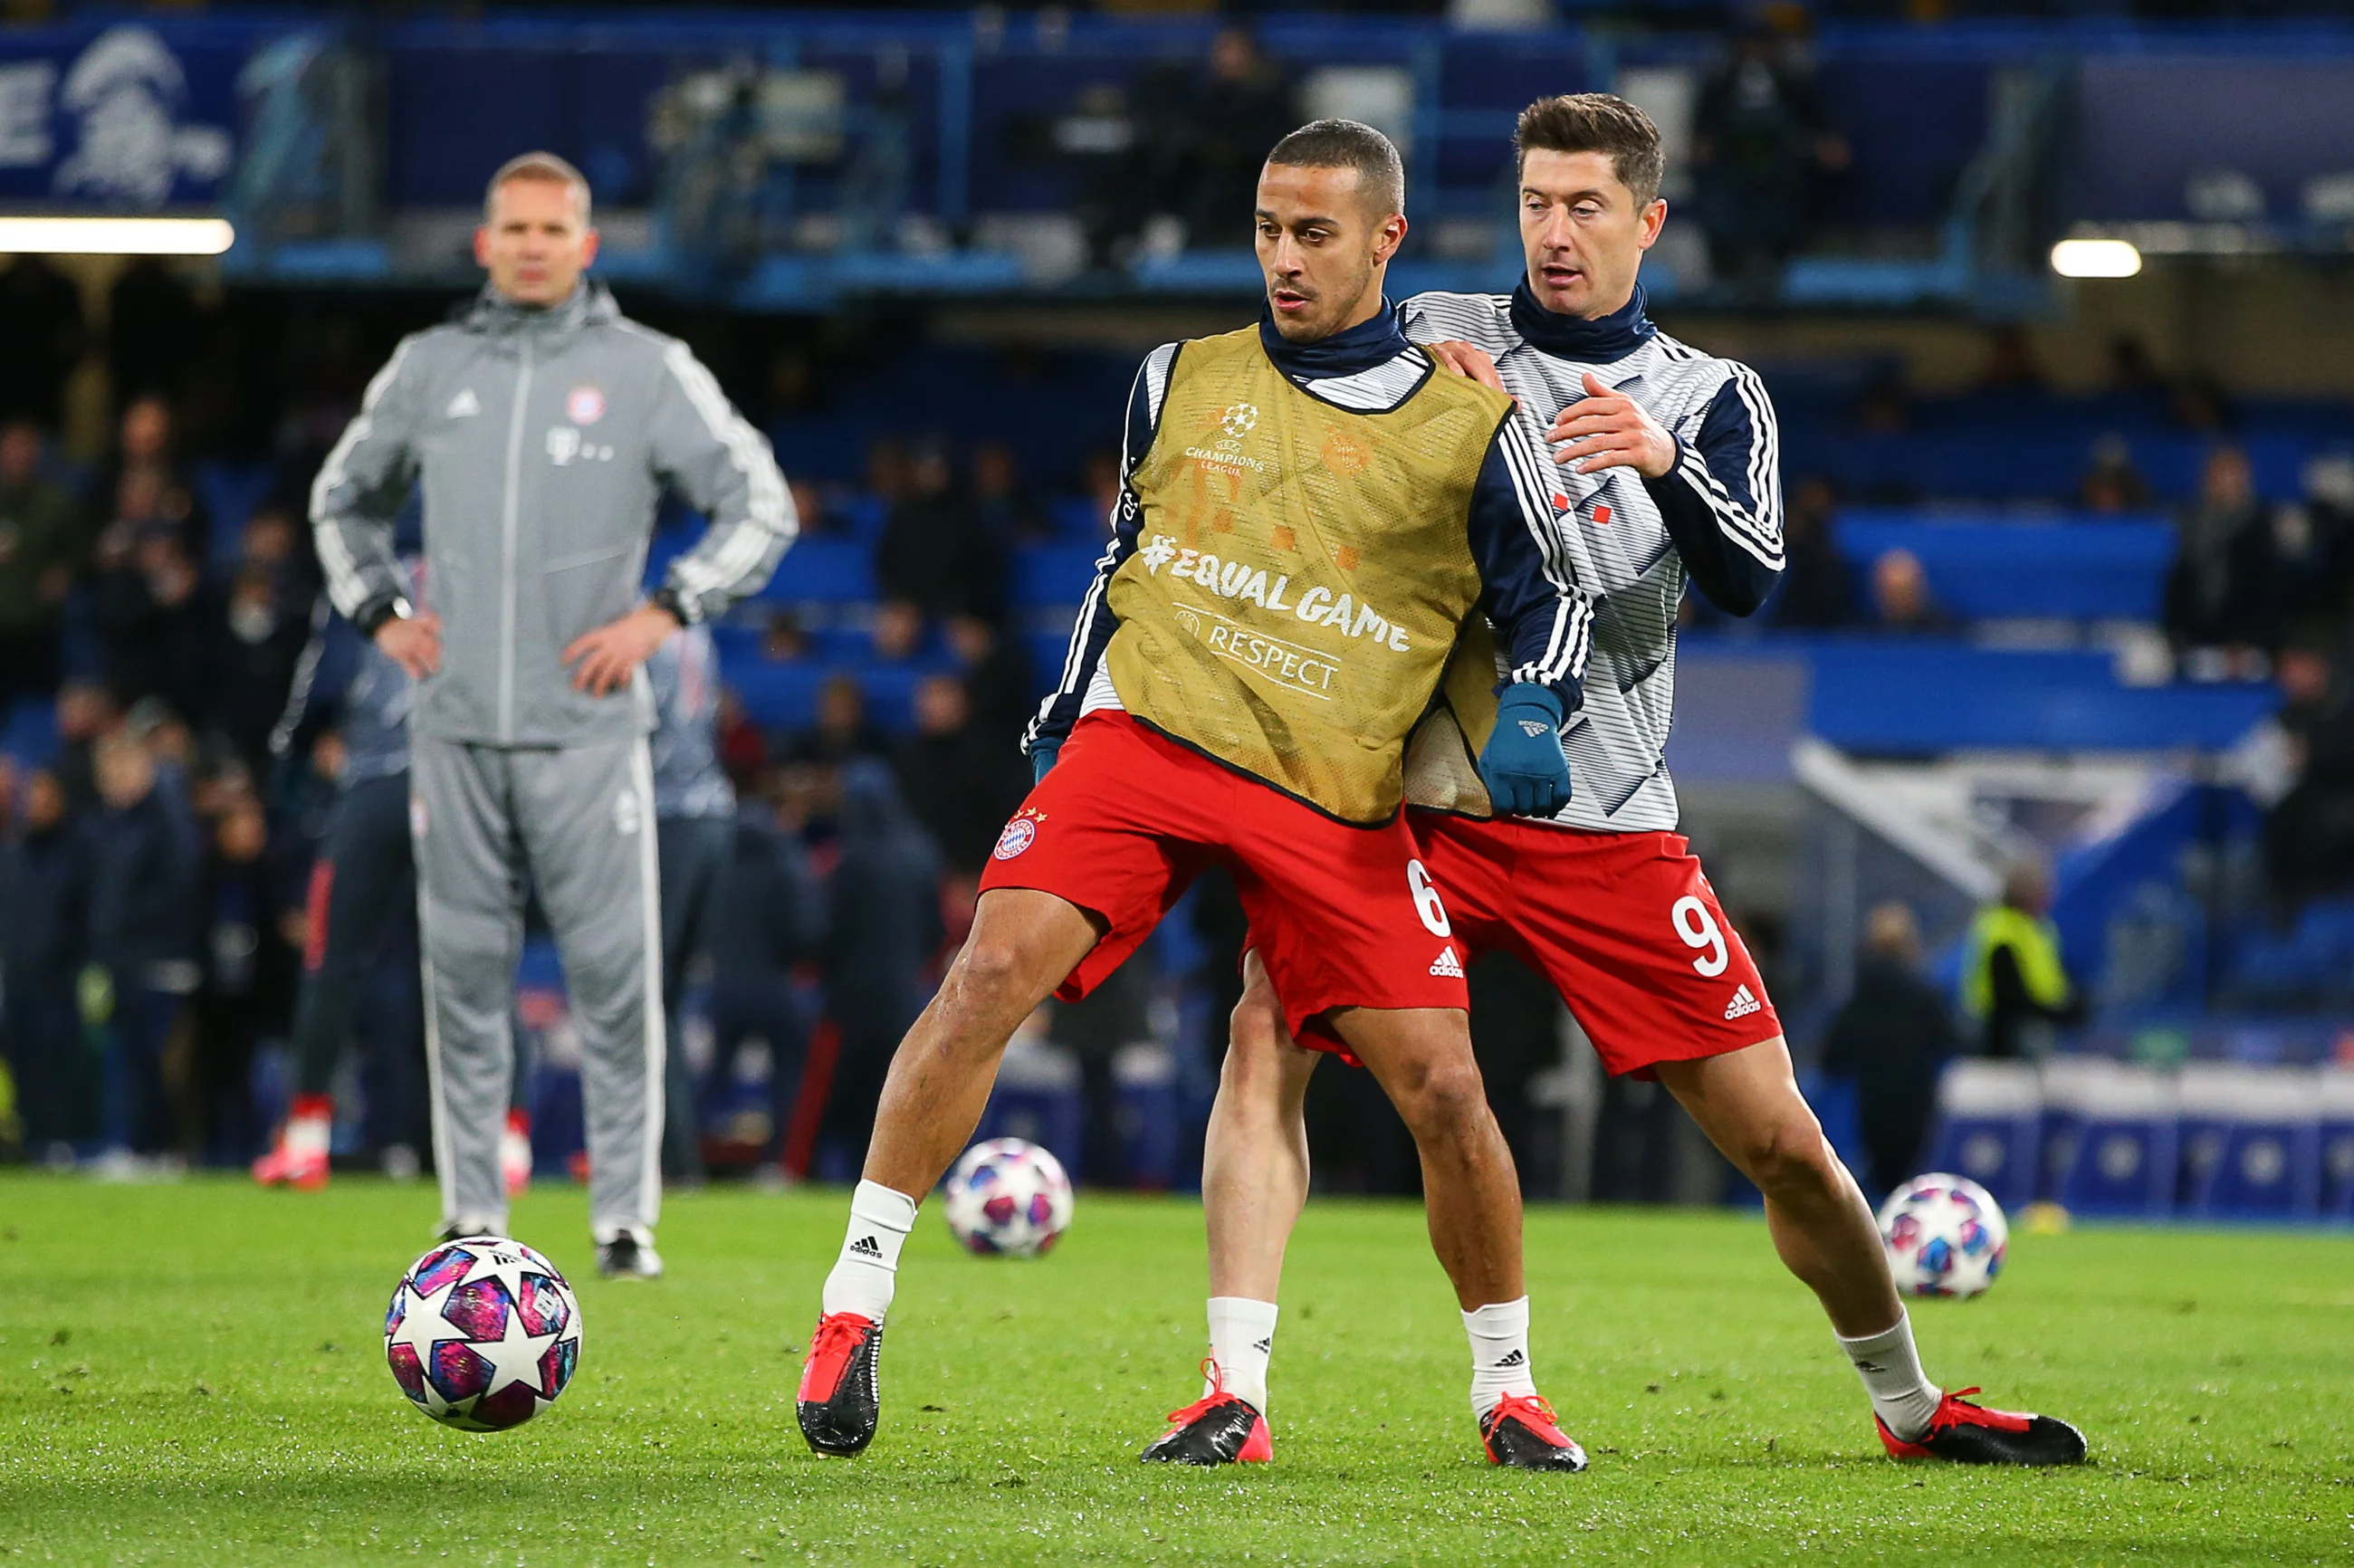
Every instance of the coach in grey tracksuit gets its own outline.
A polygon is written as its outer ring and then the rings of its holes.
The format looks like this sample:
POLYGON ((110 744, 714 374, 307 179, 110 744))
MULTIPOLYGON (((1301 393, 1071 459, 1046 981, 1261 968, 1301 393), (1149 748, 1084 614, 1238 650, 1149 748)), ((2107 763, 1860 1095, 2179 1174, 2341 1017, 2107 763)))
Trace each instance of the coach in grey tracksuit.
POLYGON ((336 607, 372 637, 408 610, 393 572, 392 522, 413 484, 422 482, 425 549, 440 641, 413 709, 411 825, 417 853, 437 1161, 449 1225, 503 1231, 505 1202, 497 1155, 513 1047, 509 1022, 527 872, 554 927, 582 1042, 593 1229, 601 1250, 631 1243, 650 1253, 659 1199, 664 1061, 649 686, 634 651, 610 692, 584 680, 577 651, 642 615, 639 591, 656 503, 666 484, 713 520, 702 543, 673 564, 652 602, 681 625, 697 624, 763 586, 797 529, 791 501, 769 448, 684 344, 625 320, 602 287, 584 279, 557 303, 526 307, 492 285, 461 320, 404 340, 318 475, 312 503, 319 552, 336 607))

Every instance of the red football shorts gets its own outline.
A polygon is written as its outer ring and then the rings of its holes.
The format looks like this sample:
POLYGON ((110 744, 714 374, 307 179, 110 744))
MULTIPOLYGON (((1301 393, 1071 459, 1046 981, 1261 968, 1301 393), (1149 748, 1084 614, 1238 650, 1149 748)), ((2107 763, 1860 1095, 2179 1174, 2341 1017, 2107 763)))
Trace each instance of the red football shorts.
POLYGON ((1456 931, 1474 954, 1499 948, 1514 954, 1554 984, 1613 1075, 1649 1075, 1656 1064, 1724 1054, 1773 1038, 1783 1031, 1755 964, 1729 922, 1686 839, 1672 832, 1604 833, 1511 820, 1483 821, 1417 810, 1407 814, 1426 867, 1442 892, 1456 931))
POLYGON ((1462 962, 1402 816, 1378 827, 1350 826, 1203 756, 1121 713, 1097 712, 1078 721, 1052 768, 1004 830, 981 878, 981 889, 1031 888, 1055 895, 1102 918, 1108 930, 1055 994, 1071 1001, 1084 997, 1137 948, 1201 871, 1216 863, 1229 868, 1295 1038, 1321 1044, 1331 1038, 1317 1017, 1338 1007, 1468 1009, 1462 962))

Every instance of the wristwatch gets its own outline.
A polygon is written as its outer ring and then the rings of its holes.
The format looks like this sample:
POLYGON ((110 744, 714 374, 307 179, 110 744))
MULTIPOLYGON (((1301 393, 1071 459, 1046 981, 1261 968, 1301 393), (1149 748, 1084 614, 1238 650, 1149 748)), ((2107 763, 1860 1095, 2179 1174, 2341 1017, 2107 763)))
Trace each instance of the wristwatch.
POLYGON ((673 588, 663 586, 653 590, 648 597, 648 603, 669 613, 682 629, 694 624, 693 619, 681 597, 673 588))
POLYGON ((386 622, 393 619, 409 620, 413 615, 413 607, 404 596, 395 594, 376 598, 363 605, 353 618, 354 624, 363 635, 372 640, 386 622))

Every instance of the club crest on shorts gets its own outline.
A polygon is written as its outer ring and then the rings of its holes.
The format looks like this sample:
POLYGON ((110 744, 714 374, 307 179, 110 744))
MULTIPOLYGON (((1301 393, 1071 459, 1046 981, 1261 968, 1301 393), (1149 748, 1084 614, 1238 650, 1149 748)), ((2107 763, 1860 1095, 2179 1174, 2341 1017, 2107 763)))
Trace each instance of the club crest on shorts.
POLYGON ((590 425, 599 420, 606 410, 605 398, 600 389, 594 385, 583 384, 571 389, 567 397, 565 407, 567 418, 575 425, 590 425))
POLYGON ((1026 816, 1018 816, 1005 825, 992 853, 992 858, 1002 861, 1011 860, 1023 853, 1034 842, 1037 832, 1036 821, 1026 816))

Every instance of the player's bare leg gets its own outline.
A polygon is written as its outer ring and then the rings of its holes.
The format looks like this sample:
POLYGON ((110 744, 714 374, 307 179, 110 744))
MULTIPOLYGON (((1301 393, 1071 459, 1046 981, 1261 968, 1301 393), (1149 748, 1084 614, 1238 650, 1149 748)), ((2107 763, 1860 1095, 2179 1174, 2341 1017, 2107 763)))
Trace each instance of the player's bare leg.
POLYGON ((1207 1310, 1210 1353, 1203 1361, 1204 1388, 1196 1403, 1169 1413, 1170 1429, 1143 1452, 1146 1460, 1205 1465, 1272 1459, 1267 1387, 1284 1252, 1308 1196, 1310 1167, 1303 1104, 1310 1079, 1323 1054, 1299 1048, 1288 1037, 1278 1001, 1257 951, 1245 956, 1245 994, 1232 1015, 1229 1041, 1205 1138, 1203 1179, 1211 1287, 1207 1310))
POLYGON ((2078 1463, 2087 1451, 2080 1432, 2055 1418, 1985 1410, 1940 1390, 1925 1377, 1870 1207, 1797 1087, 1786 1044, 1778 1037, 1724 1054, 1656 1065, 1657 1075, 1715 1145, 1765 1195, 1769 1233, 1785 1266, 1816 1293, 1871 1395, 1883 1442, 1899 1457, 1946 1457, 1976 1462, 2047 1465, 2078 1463))
POLYGON ((796 1405, 803 1436, 819 1453, 845 1457, 864 1450, 880 1420, 875 1372, 880 1334, 893 1292, 899 1252, 914 1223, 917 1201, 936 1184, 978 1125, 1004 1050, 1015 1030, 1088 953, 1101 935, 1092 917, 1058 896, 1029 889, 1000 888, 981 895, 970 935, 932 1000, 897 1048, 889 1069, 842 1253, 825 1283, 822 1316, 806 1360, 796 1405))
MULTIPOLYGON (((1473 1351, 1472 1402, 1490 1459, 1522 1467, 1576 1470, 1586 1461, 1535 1392, 1527 1346, 1528 1309, 1522 1264, 1518 1178, 1470 1054, 1467 1015, 1458 1011, 1346 1009, 1331 1016, 1335 1030, 1373 1072, 1413 1132, 1421 1156, 1432 1245, 1456 1287, 1473 1351)), ((1209 1464, 1271 1458, 1271 1441, 1262 1413, 1283 1255, 1306 1199, 1309 1170, 1303 1097, 1319 1054, 1300 1049, 1288 1036, 1278 1001, 1255 952, 1246 961, 1246 992, 1237 1007, 1204 1152, 1204 1195, 1211 1262, 1209 1383, 1200 1402, 1170 1415, 1173 1426, 1143 1454, 1146 1459, 1209 1464)))

